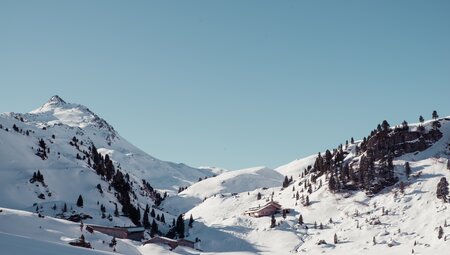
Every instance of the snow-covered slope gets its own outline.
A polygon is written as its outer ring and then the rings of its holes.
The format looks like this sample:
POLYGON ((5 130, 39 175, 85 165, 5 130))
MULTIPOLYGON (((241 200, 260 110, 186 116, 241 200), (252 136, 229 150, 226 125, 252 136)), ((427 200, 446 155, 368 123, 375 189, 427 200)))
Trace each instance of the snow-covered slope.
MULTIPOLYGON (((212 196, 185 214, 193 215, 196 221, 189 234, 201 239, 203 249, 211 251, 246 251, 262 254, 287 254, 291 253, 312 254, 411 254, 446 254, 450 247, 450 226, 445 225, 450 222, 449 205, 436 197, 436 185, 442 177, 450 178, 450 172, 447 168, 449 154, 450 130, 450 121, 442 118, 440 131, 444 134, 442 138, 425 151, 406 154, 394 160, 395 174, 399 179, 398 183, 386 188, 374 196, 367 196, 363 191, 349 191, 341 193, 331 193, 328 187, 328 181, 324 176, 317 178, 310 195, 304 185, 305 181, 310 179, 309 174, 302 178, 298 176, 310 165, 314 165, 315 155, 292 162, 276 169, 283 174, 294 176, 294 182, 286 188, 276 187, 245 192, 233 195, 212 196), (270 217, 254 218, 243 214, 248 208, 261 206, 272 199, 291 211, 284 219, 280 213, 276 215, 277 226, 272 229, 270 217), (410 177, 406 177, 404 166, 406 161, 410 162, 412 170, 410 177), (445 232, 442 238, 438 240, 438 229, 440 225, 445 232), (309 207, 302 204, 307 195, 310 201, 309 207), (399 182, 405 183, 404 193, 400 191, 399 182), (303 217, 304 225, 298 224, 299 215, 303 217), (257 193, 262 193, 262 200, 257 199, 257 193), (320 239, 327 243, 318 245, 320 239), (335 233, 338 243, 334 243, 335 233), (295 198, 298 191, 299 199, 295 198), (217 242, 217 236, 221 241, 217 242)), ((354 157, 355 144, 348 147, 348 158, 354 157)), ((426 130, 430 130, 431 122, 424 123, 426 130)), ((414 124, 409 127, 414 130, 419 124, 414 124)))
MULTIPOLYGON (((201 238, 203 249, 211 251, 235 251, 244 250, 267 254, 285 254, 292 253, 321 254, 325 252, 331 254, 410 254, 413 248, 416 254, 445 254, 450 247, 450 243, 443 240, 450 237, 450 227, 444 227, 445 221, 450 222, 450 217, 447 205, 436 199, 436 185, 440 177, 445 176, 450 179, 450 173, 446 168, 446 159, 427 159, 412 163, 413 174, 422 171, 421 177, 410 179, 403 195, 396 187, 388 189, 381 194, 371 198, 367 197, 363 192, 357 192, 348 197, 343 194, 331 194, 325 186, 316 190, 309 196, 312 204, 306 208, 293 198, 292 185, 298 190, 300 179, 283 191, 279 189, 259 190, 263 195, 263 201, 255 199, 257 192, 243 193, 236 196, 212 197, 190 211, 186 215, 192 214, 198 223, 194 224, 191 235, 201 238), (241 214, 249 208, 264 204, 275 190, 274 200, 278 201, 286 208, 292 208, 285 220, 278 214, 276 219, 281 225, 270 229, 270 217, 254 218, 241 214), (444 228, 445 238, 437 239, 437 229, 440 225, 444 228), (299 226, 298 219, 300 213, 306 225, 299 226), (319 240, 325 240, 329 245, 317 245, 319 240), (334 233, 339 239, 338 245, 333 243, 334 233), (324 225, 323 230, 319 229, 320 223, 324 225), (382 210, 390 212, 383 216, 382 210), (216 240, 217 235, 221 240, 220 244, 216 240), (381 221, 379 225, 375 225, 377 220, 381 221), (376 245, 372 244, 375 236, 376 245), (318 227, 314 229, 315 221, 318 227)), ((402 165, 403 160, 397 160, 396 165, 402 165)))
MULTIPOLYGON (((401 146, 394 151, 393 168, 396 182, 389 183, 376 193, 367 192, 359 183, 347 186, 337 192, 330 192, 329 180, 338 174, 314 169, 317 155, 299 159, 275 169, 260 167, 231 171, 213 167, 194 168, 153 158, 127 142, 105 121, 83 106, 68 103, 56 96, 39 108, 27 114, 8 113, 0 115, 0 208, 0 245, 7 254, 29 254, 29 246, 58 251, 65 254, 108 254, 112 251, 108 244, 112 238, 96 232, 92 234, 80 229, 80 225, 52 217, 60 216, 64 203, 69 208, 66 214, 81 213, 92 215, 93 219, 87 219, 86 223, 105 225, 132 225, 130 218, 122 216, 101 217, 100 205, 106 206, 106 215, 112 214, 118 201, 117 190, 109 187, 112 182, 97 174, 85 154, 93 144, 101 154, 110 156, 117 170, 125 173, 131 187, 131 202, 142 210, 146 204, 155 205, 142 179, 161 192, 168 191, 169 195, 159 207, 154 207, 156 214, 164 214, 167 223, 157 222, 161 231, 167 233, 173 220, 180 214, 184 214, 187 240, 201 240, 195 245, 208 254, 406 254, 446 254, 450 247, 449 205, 436 197, 436 186, 442 177, 450 178, 450 172, 447 168, 450 152, 450 118, 439 119, 440 132, 431 133, 434 120, 418 124, 410 124, 407 129, 398 128, 399 132, 376 131, 366 143, 358 141, 335 151, 343 151, 341 162, 351 164, 352 174, 357 174, 363 157, 368 156, 367 146, 377 149, 377 142, 398 136, 401 146), (281 213, 275 214, 276 225, 271 227, 271 217, 254 218, 244 214, 247 209, 261 207, 272 200, 280 203, 282 207, 289 210, 284 219, 281 213), (95 249, 88 251, 66 245, 69 241, 78 238, 82 233, 95 249), (37 170, 44 175, 45 182, 29 181, 37 170), (80 194, 84 199, 84 207, 78 207, 75 202, 80 194), (409 178, 405 173, 405 162, 412 166, 409 178), (283 187, 284 176, 293 177, 293 181, 283 187), (422 140, 422 149, 407 153, 422 140), (191 215, 194 219, 192 228, 186 224, 191 215), (443 228, 443 237, 438 239, 438 228, 443 228), (45 143, 45 155, 40 144, 41 138, 45 143), (300 214, 305 224, 298 224, 300 214), (44 218, 38 217, 35 211, 44 214, 44 218), (421 124, 424 131, 416 132, 421 124)), ((120 240, 116 251, 125 254, 198 254, 202 252, 180 247, 171 252, 167 247, 154 244, 142 246, 139 242, 120 240)), ((380 167, 382 158, 373 164, 380 167)))
POLYGON ((300 159, 295 160, 285 165, 279 167, 275 169, 277 171, 286 176, 297 176, 302 172, 309 166, 313 166, 317 156, 313 155, 308 157, 300 159))
MULTIPOLYGON (((85 106, 67 103, 58 96, 53 96, 49 101, 39 108, 28 113, 5 113, 0 115, 0 191, 0 206, 22 210, 34 211, 38 210, 45 214, 54 216, 60 213, 64 203, 78 213, 82 212, 95 217, 89 222, 106 225, 127 225, 132 224, 127 217, 101 217, 100 206, 104 205, 106 209, 106 216, 112 214, 118 201, 115 190, 110 188, 110 184, 92 168, 86 153, 90 151, 91 146, 95 145, 98 152, 105 156, 107 153, 113 162, 116 169, 128 174, 132 188, 136 196, 132 203, 142 208, 147 204, 152 205, 153 201, 143 189, 143 179, 162 194, 166 190, 169 194, 175 194, 179 187, 191 185, 200 178, 214 175, 210 169, 197 169, 185 165, 158 160, 132 145, 119 135, 107 122, 96 115, 85 106), (29 181, 38 170, 44 177, 44 183, 29 181), (78 208, 75 204, 79 195, 83 195, 84 203, 83 208, 78 208), (39 150, 43 151, 40 145, 41 139, 45 146, 45 157, 36 155, 39 150), (97 185, 100 185, 103 192, 99 192, 97 185)), ((165 217, 171 219, 170 213, 165 217)))
POLYGON ((218 195, 239 193, 251 191, 260 188, 270 188, 280 186, 284 177, 272 169, 264 167, 256 167, 254 168, 250 168, 225 172, 215 177, 208 178, 194 184, 183 191, 176 196, 171 196, 163 203, 163 207, 171 212, 178 213, 184 213, 200 203, 207 198, 218 195))
MULTIPOLYGON (((18 210, 0 208, 0 254, 31 254, 27 252, 34 254, 54 254, 113 254, 113 248, 109 247, 112 237, 98 232, 90 233, 85 228, 81 229, 80 224, 49 217, 40 218, 37 214, 18 210), (76 247, 68 245, 69 242, 77 240, 82 234, 86 241, 90 243, 93 248, 101 251, 88 250, 84 248, 76 247)), ((136 250, 136 245, 132 241, 117 239, 116 251, 125 254, 141 254, 136 250)))

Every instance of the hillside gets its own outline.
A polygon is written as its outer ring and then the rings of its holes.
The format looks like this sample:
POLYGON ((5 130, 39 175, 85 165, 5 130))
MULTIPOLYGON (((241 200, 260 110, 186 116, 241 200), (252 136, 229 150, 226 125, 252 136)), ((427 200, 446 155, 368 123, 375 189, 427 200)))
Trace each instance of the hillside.
POLYGON ((274 170, 264 167, 256 167, 254 168, 244 169, 225 172, 217 176, 202 180, 185 189, 176 196, 171 196, 163 202, 162 206, 166 209, 177 214, 183 213, 202 203, 202 201, 210 197, 214 196, 227 194, 228 195, 252 191, 261 187, 269 188, 276 187, 280 185, 283 179, 283 176, 274 170))
POLYGON ((353 141, 305 158, 295 160, 277 168, 257 167, 232 171, 214 167, 195 168, 154 158, 129 143, 107 122, 82 105, 67 103, 58 96, 54 96, 42 106, 28 113, 5 113, 0 115, 0 245, 7 254, 30 254, 31 246, 40 251, 53 250, 58 254, 112 254, 111 236, 95 232, 91 233, 80 227, 79 218, 84 218, 82 223, 106 226, 124 226, 143 225, 147 227, 145 239, 155 230, 144 222, 145 214, 158 225, 157 235, 179 238, 177 218, 181 220, 187 240, 197 241, 194 246, 202 251, 180 246, 171 251, 167 245, 148 244, 119 238, 115 254, 315 254, 413 254, 444 254, 450 247, 450 233, 448 203, 438 197, 437 186, 443 177, 450 179, 450 118, 437 118, 419 123, 391 126, 385 121, 360 140, 353 141), (273 202, 278 202, 287 213, 276 212, 273 225, 270 216, 253 217, 247 212, 260 210, 273 202), (82 234, 95 250, 88 250, 67 245, 82 234), (443 232, 442 237, 437 238, 440 226, 443 232), (192 227, 188 221, 193 216, 192 227), (148 204, 149 211, 144 212, 148 204))
MULTIPOLYGON (((369 194, 364 190, 343 190, 339 192, 331 192, 329 186, 329 175, 318 176, 313 166, 318 156, 311 156, 304 159, 297 160, 276 169, 281 173, 294 176, 293 181, 285 188, 278 186, 266 190, 262 189, 231 195, 216 196, 206 199, 203 203, 189 211, 187 215, 193 214, 198 222, 191 231, 191 235, 199 236, 205 249, 212 251, 237 251, 244 250, 264 254, 286 254, 291 253, 320 254, 324 253, 335 254, 409 254, 414 250, 414 254, 443 254, 450 248, 450 244, 447 240, 450 236, 450 227, 445 226, 450 219, 448 212, 448 205, 436 197, 436 185, 442 177, 450 178, 450 172, 447 168, 449 151, 450 131, 450 122, 446 119, 440 119, 442 137, 425 150, 406 153, 393 159, 394 173, 398 180, 394 185, 386 187, 375 195, 369 194), (270 228, 270 217, 253 218, 243 214, 248 208, 261 206, 272 199, 290 210, 285 219, 279 213, 275 218, 278 226, 270 228), (410 162, 411 172, 408 178, 405 173, 405 162, 410 162), (442 238, 438 240, 438 229, 440 225, 445 232, 442 238), (220 236, 221 242, 217 242, 210 236, 220 236), (299 215, 302 215, 304 224, 299 224, 299 215), (257 200, 257 193, 262 193, 262 200, 257 200), (404 192, 400 187, 400 182, 404 182, 404 192), (334 245, 334 234, 339 241, 334 245), (308 185, 312 183, 310 193, 307 189, 308 185), (327 243, 318 245, 320 239, 327 243), (308 196, 309 206, 305 201, 308 196)), ((355 153, 356 147, 361 146, 362 140, 343 149, 349 162, 355 162, 365 155, 355 153)), ((424 122, 425 131, 431 130, 433 121, 424 122)), ((409 125, 410 130, 416 130, 419 124, 409 125)))
MULTIPOLYGON (((200 178, 214 175, 210 169, 199 169, 180 164, 158 160, 137 148, 125 140, 104 120, 82 105, 67 103, 58 96, 53 96, 50 100, 37 109, 25 114, 17 113, 0 114, 0 178, 2 182, 0 186, 0 206, 33 212, 37 211, 46 215, 69 217, 70 215, 84 213, 94 218, 86 219, 88 223, 107 225, 131 225, 130 214, 142 212, 147 204, 151 205, 158 204, 164 197, 166 191, 168 195, 175 194, 179 187, 193 184, 200 178), (83 207, 76 206, 76 201, 80 194, 85 202, 83 207), (43 177, 43 181, 33 180, 33 174, 39 172, 43 177), (69 212, 60 215, 65 203, 69 212), (118 190, 122 182, 128 190, 118 190), (115 215, 116 205, 120 215, 115 215), (100 210, 103 205, 105 208, 104 213, 100 210), (150 185, 143 185, 144 180, 150 185)), ((173 216, 166 214, 166 220, 171 220, 173 216)))

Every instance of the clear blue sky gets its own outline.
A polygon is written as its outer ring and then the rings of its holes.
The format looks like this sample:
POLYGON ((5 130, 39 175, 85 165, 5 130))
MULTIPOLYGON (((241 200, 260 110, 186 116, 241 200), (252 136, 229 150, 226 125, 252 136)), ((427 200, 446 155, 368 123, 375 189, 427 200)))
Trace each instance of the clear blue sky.
POLYGON ((361 138, 385 118, 393 125, 402 121, 415 122, 420 114, 428 119, 435 108, 441 116, 450 115, 450 1, 157 1, 0 1, 0 111, 26 112, 39 106, 56 93, 67 101, 84 104, 113 125, 121 135, 150 154, 159 158, 196 166, 211 165, 234 169, 259 165, 274 167, 337 145, 352 137, 361 138))

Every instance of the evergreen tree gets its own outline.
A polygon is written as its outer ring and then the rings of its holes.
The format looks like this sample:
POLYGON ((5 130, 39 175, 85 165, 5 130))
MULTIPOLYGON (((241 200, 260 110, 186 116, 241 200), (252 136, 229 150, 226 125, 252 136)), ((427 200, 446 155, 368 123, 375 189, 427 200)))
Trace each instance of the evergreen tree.
POLYGON ((409 177, 411 172, 411 170, 409 162, 406 162, 405 165, 405 173, 407 177, 409 177))
POLYGON ((114 216, 117 217, 119 217, 119 213, 118 208, 116 203, 115 205, 114 216))
POLYGON ((152 208, 150 215, 152 218, 155 218, 156 215, 154 209, 152 208))
POLYGON ((389 131, 390 126, 388 122, 385 120, 383 120, 382 125, 381 123, 383 130, 384 131, 389 131))
POLYGON ((338 242, 338 238, 336 232, 334 235, 334 244, 337 244, 338 242))
POLYGON ((67 212, 67 205, 65 202, 62 210, 63 213, 67 212))
POLYGON ((273 216, 272 214, 271 223, 270 227, 273 228, 276 226, 276 222, 274 214, 273 216))
POLYGON ((148 210, 145 210, 143 216, 143 220, 142 220, 144 228, 146 229, 150 229, 151 226, 149 220, 148 214, 148 210))
POLYGON ((432 118, 435 120, 440 116, 438 115, 436 110, 435 109, 432 113, 432 118))
POLYGON ((165 223, 165 217, 163 213, 162 212, 161 218, 161 222, 164 223, 165 223))
POLYGON ((302 215, 300 214, 299 218, 298 219, 298 224, 303 225, 304 223, 302 215))
POLYGON ((442 226, 439 226, 438 233, 438 239, 441 239, 442 238, 444 234, 442 226))
POLYGON ((100 193, 103 194, 103 192, 102 188, 100 184, 97 184, 96 188, 97 188, 100 193))
POLYGON ((287 188, 285 187, 289 186, 289 180, 287 176, 285 176, 282 186, 284 187, 282 188, 287 188))
POLYGON ((176 231, 178 235, 179 238, 184 238, 185 234, 184 235, 185 229, 185 228, 183 216, 184 215, 180 214, 177 219, 176 224, 176 231))
POLYGON ((309 196, 306 196, 305 206, 309 206, 310 205, 309 196))
POLYGON ((439 182, 437 186, 437 190, 436 192, 437 198, 442 199, 443 199, 444 202, 447 202, 447 197, 449 193, 449 185, 445 177, 442 177, 439 182))
POLYGON ((83 207, 83 199, 81 195, 80 194, 76 203, 78 207, 83 207))
POLYGON ((351 137, 351 142, 350 140, 351 144, 354 144, 354 139, 355 138, 351 137))
POLYGON ((257 195, 257 200, 260 200, 262 195, 261 194, 259 191, 257 195))
POLYGON ((424 121, 424 119, 422 115, 420 115, 419 120, 420 123, 423 123, 424 121))
POLYGON ((39 169, 36 176, 37 180, 37 181, 44 182, 44 177, 42 173, 41 173, 39 169))
POLYGON ((377 131, 380 132, 382 131, 382 128, 380 124, 378 124, 377 127, 377 131))
POLYGON ((151 230, 150 234, 153 238, 157 233, 158 235, 158 226, 154 218, 151 225, 151 230))
POLYGON ((286 218, 286 211, 284 208, 282 211, 282 216, 285 220, 286 218))
POLYGON ((44 140, 42 139, 40 139, 39 141, 39 145, 45 152, 46 148, 46 144, 44 140))
POLYGON ((188 225, 191 229, 193 226, 193 224, 194 220, 192 215, 191 213, 188 225))
POLYGON ((408 124, 405 119, 402 123, 402 127, 404 130, 408 130, 408 124))

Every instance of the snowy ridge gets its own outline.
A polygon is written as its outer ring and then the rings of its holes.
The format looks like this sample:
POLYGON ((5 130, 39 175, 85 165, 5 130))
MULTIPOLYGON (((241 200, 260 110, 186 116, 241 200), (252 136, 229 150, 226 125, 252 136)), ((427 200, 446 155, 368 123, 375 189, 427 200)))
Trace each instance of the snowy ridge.
POLYGON ((82 129, 88 127, 92 127, 98 130, 102 130, 105 135, 105 138, 111 142, 117 137, 117 133, 112 126, 107 123, 106 121, 95 114, 86 107, 81 105, 68 103, 56 95, 40 107, 24 115, 24 118, 40 127, 47 127, 57 125, 66 125, 72 127, 78 127, 82 129))
POLYGON ((282 175, 272 169, 264 167, 256 167, 252 168, 244 169, 225 172, 215 177, 208 178, 194 184, 183 191, 176 196, 171 196, 163 203, 163 207, 172 212, 183 213, 200 204, 203 200, 213 196, 227 194, 234 194, 251 191, 260 188, 270 188, 280 186, 283 179, 282 175))
POLYGON ((285 165, 279 167, 275 169, 277 171, 286 176, 297 176, 309 166, 313 165, 316 159, 317 155, 313 155, 302 159, 298 159, 291 162, 285 165))

